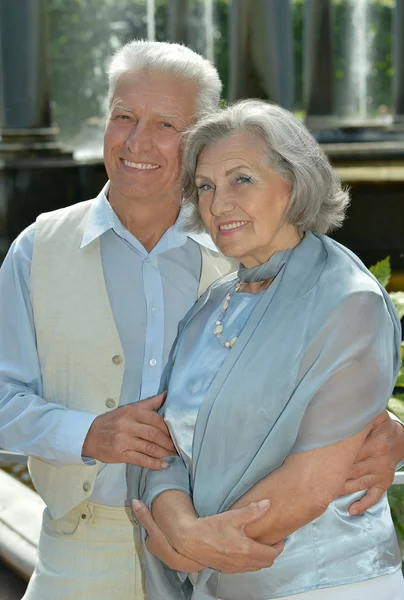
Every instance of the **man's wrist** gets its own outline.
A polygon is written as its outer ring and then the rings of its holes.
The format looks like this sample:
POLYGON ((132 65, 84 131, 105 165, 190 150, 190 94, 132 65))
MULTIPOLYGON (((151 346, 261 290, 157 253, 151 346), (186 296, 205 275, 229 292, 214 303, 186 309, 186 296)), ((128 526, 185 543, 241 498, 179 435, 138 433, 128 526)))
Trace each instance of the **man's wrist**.
POLYGON ((394 436, 393 447, 395 451, 395 457, 396 471, 404 466, 404 423, 392 412, 388 411, 390 419, 394 422, 394 436))
POLYGON ((404 423, 393 413, 388 410, 388 411, 390 418, 398 423, 404 428, 404 423))

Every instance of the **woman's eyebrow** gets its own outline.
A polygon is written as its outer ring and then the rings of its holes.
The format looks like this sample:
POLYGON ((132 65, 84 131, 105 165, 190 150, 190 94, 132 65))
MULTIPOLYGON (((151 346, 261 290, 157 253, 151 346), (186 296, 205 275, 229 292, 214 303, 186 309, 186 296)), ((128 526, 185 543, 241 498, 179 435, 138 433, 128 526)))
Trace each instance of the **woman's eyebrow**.
POLYGON ((248 166, 243 164, 239 165, 238 165, 234 167, 233 167, 225 172, 225 176, 227 176, 233 172, 240 169, 247 169, 251 170, 252 169, 248 166))

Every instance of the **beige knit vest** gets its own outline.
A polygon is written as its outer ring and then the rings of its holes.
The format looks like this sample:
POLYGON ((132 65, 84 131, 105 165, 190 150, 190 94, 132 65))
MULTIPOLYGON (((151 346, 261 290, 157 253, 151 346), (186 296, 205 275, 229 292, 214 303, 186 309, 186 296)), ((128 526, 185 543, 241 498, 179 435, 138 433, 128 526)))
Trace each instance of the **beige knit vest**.
MULTIPOLYGON (((60 404, 74 410, 100 414, 114 409, 108 407, 119 402, 125 364, 125 358, 111 309, 104 278, 98 238, 84 247, 80 248, 91 200, 43 215, 37 219, 30 282, 31 297, 37 341, 37 347, 43 383, 43 396, 46 401, 60 404)), ((29 469, 35 487, 47 505, 53 518, 59 518, 91 495, 99 465, 89 466, 80 465, 56 466, 43 460, 31 457, 29 461, 29 469)), ((202 269, 199 290, 199 295, 215 280, 234 269, 230 261, 201 246, 202 254, 202 269)))

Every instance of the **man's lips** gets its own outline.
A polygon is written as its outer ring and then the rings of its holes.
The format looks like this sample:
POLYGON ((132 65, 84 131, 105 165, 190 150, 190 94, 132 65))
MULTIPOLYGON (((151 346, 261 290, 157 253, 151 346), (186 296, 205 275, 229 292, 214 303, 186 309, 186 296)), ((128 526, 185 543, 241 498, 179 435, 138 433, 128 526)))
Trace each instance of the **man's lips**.
POLYGON ((140 170, 151 170, 159 168, 159 165, 154 164, 150 163, 136 162, 132 162, 125 159, 121 159, 121 160, 125 166, 135 169, 140 170))

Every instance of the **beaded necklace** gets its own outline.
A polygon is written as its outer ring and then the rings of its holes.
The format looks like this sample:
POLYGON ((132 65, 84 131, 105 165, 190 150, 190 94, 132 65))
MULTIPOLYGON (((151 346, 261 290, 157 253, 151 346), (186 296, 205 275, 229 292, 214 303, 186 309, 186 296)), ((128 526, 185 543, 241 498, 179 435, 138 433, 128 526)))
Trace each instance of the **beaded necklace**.
POLYGON ((223 331, 224 329, 223 325, 223 321, 225 314, 229 307, 230 302, 233 295, 239 291, 241 285, 239 281, 233 288, 226 296, 220 313, 215 323, 215 327, 213 333, 218 339, 222 346, 229 349, 233 347, 237 340, 237 336, 233 337, 229 340, 223 341, 221 340, 223 331))
POLYGON ((225 314, 229 307, 230 302, 233 295, 238 292, 241 286, 241 282, 254 282, 265 281, 274 279, 287 261, 293 249, 276 252, 267 262, 247 270, 246 266, 240 265, 238 272, 239 280, 232 289, 226 296, 220 313, 215 323, 215 327, 213 333, 223 347, 230 349, 234 346, 237 341, 237 335, 223 342, 221 338, 224 330, 223 321, 225 314))

